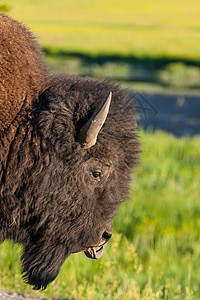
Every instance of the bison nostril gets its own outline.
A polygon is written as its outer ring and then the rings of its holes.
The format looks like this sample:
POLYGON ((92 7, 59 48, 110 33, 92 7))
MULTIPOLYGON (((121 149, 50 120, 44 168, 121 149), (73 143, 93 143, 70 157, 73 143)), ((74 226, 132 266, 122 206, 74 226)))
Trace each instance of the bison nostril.
POLYGON ((109 233, 105 231, 102 236, 102 238, 106 240, 106 242, 111 238, 112 234, 113 233, 109 233))

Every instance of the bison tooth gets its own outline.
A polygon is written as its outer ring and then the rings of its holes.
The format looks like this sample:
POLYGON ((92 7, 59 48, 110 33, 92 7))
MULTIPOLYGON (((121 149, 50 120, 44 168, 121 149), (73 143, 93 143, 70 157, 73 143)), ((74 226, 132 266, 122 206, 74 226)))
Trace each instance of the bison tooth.
POLYGON ((98 259, 103 255, 104 251, 104 247, 102 246, 99 250, 95 251, 97 250, 93 247, 86 249, 88 250, 84 252, 87 257, 91 259, 98 259))
POLYGON ((91 247, 87 249, 88 250, 84 252, 85 254, 88 258, 95 259, 96 251, 93 247, 91 247))

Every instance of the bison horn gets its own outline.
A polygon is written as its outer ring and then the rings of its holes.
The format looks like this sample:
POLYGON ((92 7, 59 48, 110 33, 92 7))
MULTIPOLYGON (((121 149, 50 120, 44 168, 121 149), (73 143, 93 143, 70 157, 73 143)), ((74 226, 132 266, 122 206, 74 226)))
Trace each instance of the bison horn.
POLYGON ((86 124, 84 124, 79 133, 78 139, 83 148, 87 149, 91 147, 96 144, 96 142, 98 134, 102 127, 106 119, 108 114, 112 96, 112 93, 110 92, 107 97, 106 99, 98 111, 90 118, 86 124))

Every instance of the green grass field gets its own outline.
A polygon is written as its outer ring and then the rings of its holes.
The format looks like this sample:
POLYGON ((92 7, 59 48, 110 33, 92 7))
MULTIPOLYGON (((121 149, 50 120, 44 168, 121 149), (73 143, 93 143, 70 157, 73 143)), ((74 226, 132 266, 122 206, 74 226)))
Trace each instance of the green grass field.
POLYGON ((56 281, 43 292, 34 292, 24 284, 20 276, 19 258, 20 254, 20 246, 12 248, 10 243, 6 242, 0 248, 0 268, 1 272, 0 283, 0 290, 15 291, 35 296, 56 297, 74 299, 200 299, 200 204, 199 200, 200 194, 200 186, 199 182, 200 174, 200 137, 178 139, 163 132, 149 133, 141 132, 141 141, 143 146, 142 163, 133 177, 130 196, 131 200, 121 206, 114 224, 114 232, 113 237, 106 247, 104 255, 99 261, 90 261, 82 254, 71 255, 66 261, 56 281))
POLYGON ((26 24, 32 30, 47 53, 47 59, 55 69, 72 75, 88 75, 100 78, 111 77, 120 82, 129 81, 139 82, 139 89, 141 86, 140 82, 150 82, 151 86, 161 86, 175 88, 199 89, 200 83, 200 20, 199 16, 200 2, 196 0, 172 1, 162 2, 157 0, 133 1, 112 0, 108 1, 104 0, 80 0, 76 1, 62 0, 58 2, 51 0, 16 0, 5 0, 11 7, 9 14, 26 24))
POLYGON ((156 0, 135 1, 129 0, 124 1, 120 0, 81 0, 77 1, 61 0, 58 3, 53 0, 16 0, 18 1, 6 0, 13 8, 10 12, 11 15, 27 24, 38 36, 42 46, 57 49, 63 49, 66 51, 77 51, 82 53, 99 54, 115 54, 125 56, 130 55, 134 55, 138 57, 174 57, 191 59, 200 61, 200 20, 199 16, 200 4, 199 0, 190 0, 176 1, 170 0, 163 2, 156 0))

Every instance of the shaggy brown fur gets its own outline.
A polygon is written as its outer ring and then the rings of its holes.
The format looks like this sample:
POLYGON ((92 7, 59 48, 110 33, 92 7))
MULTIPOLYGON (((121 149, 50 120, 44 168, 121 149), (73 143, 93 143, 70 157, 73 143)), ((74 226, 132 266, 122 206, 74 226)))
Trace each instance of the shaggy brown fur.
POLYGON ((0 99, 1 103, 0 110, 0 130, 1 130, 11 123, 25 102, 30 103, 34 97, 38 98, 38 95, 44 88, 48 74, 46 65, 44 61, 42 53, 32 34, 21 24, 7 16, 0 13, 0 99))
POLYGON ((121 202, 127 199, 128 190, 132 168, 137 164, 140 151, 133 117, 134 105, 128 98, 128 93, 113 83, 86 78, 70 78, 62 76, 52 76, 47 69, 42 56, 30 33, 23 26, 9 18, 1 15, 1 23, 5 27, 4 44, 6 48, 11 38, 13 42, 8 51, 13 54, 7 60, 5 51, 5 58, 1 67, 1 79, 4 83, 2 95, 7 95, 7 99, 11 99, 8 103, 6 113, 3 117, 0 140, 1 146, 0 153, 1 157, 0 200, 0 243, 6 239, 11 239, 24 245, 24 251, 22 259, 24 278, 37 289, 44 288, 56 277, 65 259, 72 253, 82 251, 100 244, 101 239, 111 232, 112 223, 121 202), (97 143, 89 149, 83 149, 78 141, 78 134, 81 128, 99 107, 105 99, 109 92, 113 93, 111 105, 107 119, 98 136, 97 143), (19 42, 26 40, 23 46, 23 52, 32 53, 33 60, 29 60, 27 55, 26 68, 21 59, 19 52, 19 42), (12 74, 12 67, 16 73, 10 82, 7 70, 12 74), (96 179, 96 171, 100 174, 96 179), (7 28, 14 28, 12 32, 7 28))

